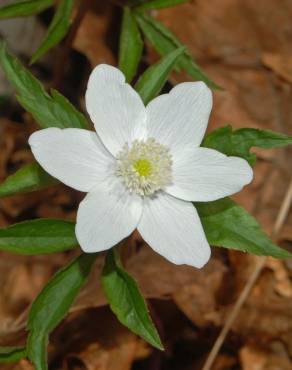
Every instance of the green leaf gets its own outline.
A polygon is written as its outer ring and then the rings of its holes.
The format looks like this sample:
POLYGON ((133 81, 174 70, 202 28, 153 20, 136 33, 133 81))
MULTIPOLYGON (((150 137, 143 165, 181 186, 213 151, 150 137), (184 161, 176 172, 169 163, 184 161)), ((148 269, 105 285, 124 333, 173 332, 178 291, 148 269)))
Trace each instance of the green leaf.
POLYGON ((265 234, 256 220, 243 208, 227 197, 213 202, 201 203, 196 203, 195 206, 198 211, 205 232, 209 243, 212 245, 238 250, 251 253, 258 255, 272 256, 276 258, 283 258, 292 257, 292 254, 274 244, 270 238, 265 234))
MULTIPOLYGON (((84 115, 80 112, 71 104, 67 98, 54 89, 51 89, 51 95, 54 105, 51 110, 55 109, 54 113, 56 117, 60 122, 64 122, 64 127, 84 128, 88 128, 88 124, 87 120, 84 115)), ((52 127, 54 126, 49 126, 52 127)))
POLYGON ((181 47, 168 54, 155 64, 149 67, 143 74, 138 81, 135 87, 145 104, 146 104, 156 96, 157 96, 163 87, 167 80, 168 76, 178 59, 185 51, 185 47, 181 47))
POLYGON ((43 289, 36 299, 33 303, 29 314, 28 327, 29 333, 27 345, 27 355, 34 365, 36 370, 47 370, 47 348, 49 333, 57 326, 67 313, 70 307, 74 301, 80 290, 87 280, 91 270, 92 266, 98 254, 82 254, 74 260, 66 267, 57 272, 56 274, 43 289))
MULTIPOLYGON (((161 23, 149 16, 145 14, 140 14, 138 11, 135 15, 137 21, 145 36, 156 50, 159 54, 163 56, 168 54, 174 50, 180 47, 184 46, 176 37, 176 36, 161 23)), ((209 87, 217 89, 221 88, 213 82, 193 60, 188 51, 186 51, 180 58, 177 63, 177 66, 180 71, 182 69, 188 72, 188 74, 196 80, 200 80, 205 82, 209 87)))
POLYGON ((135 19, 131 11, 128 7, 125 7, 123 11, 122 31, 120 37, 119 63, 119 67, 121 71, 125 74, 127 82, 131 82, 137 71, 138 65, 140 61, 143 49, 143 42, 135 19))
POLYGON ((20 360, 21 359, 26 357, 26 349, 23 347, 0 347, 0 363, 3 362, 15 362, 20 360))
POLYGON ((27 348, 27 355, 30 360, 35 366, 35 370, 48 370, 48 358, 47 349, 49 341, 49 334, 46 332, 39 332, 36 330, 32 330, 29 335, 28 337, 27 348))
POLYGON ((0 198, 18 193, 28 192, 37 190, 41 189, 57 184, 57 180, 52 177, 48 174, 36 163, 32 163, 25 166, 21 168, 13 174, 7 177, 0 185, 0 198))
POLYGON ((86 128, 88 127, 86 118, 64 97, 53 89, 51 96, 45 91, 42 85, 18 60, 8 53, 4 43, 0 43, 0 63, 8 79, 14 86, 17 92, 19 102, 26 110, 32 114, 34 118, 42 128, 54 127, 65 128, 69 127, 80 128, 86 128))
POLYGON ((55 253, 64 251, 76 247, 78 243, 75 236, 75 224, 69 221, 54 219, 37 219, 35 220, 25 221, 0 230, 0 250, 10 252, 26 255, 33 255, 55 253))
POLYGON ((0 10, 0 19, 4 19, 16 17, 21 17, 28 16, 39 13, 46 9, 50 7, 54 4, 54 0, 23 0, 9 5, 3 6, 0 10))
POLYGON ((41 45, 33 55, 31 59, 31 64, 33 63, 46 53, 46 52, 60 42, 65 36, 67 32, 70 27, 71 19, 71 15, 73 8, 74 4, 74 0, 62 0, 58 7, 51 23, 49 27, 46 35, 44 40, 43 40, 41 45))
POLYGON ((102 286, 111 308, 120 322, 153 346, 159 349, 163 350, 159 335, 152 321, 143 297, 140 292, 136 281, 122 268, 116 249, 111 249, 106 256, 105 264, 102 275, 102 286))
POLYGON ((229 156, 236 156, 244 158, 252 165, 256 162, 256 154, 249 151, 253 147, 258 147, 266 149, 285 146, 292 144, 292 136, 287 135, 267 130, 261 130, 253 128, 244 128, 236 130, 232 130, 232 126, 228 125, 212 132, 203 140, 202 146, 215 149, 229 156))
POLYGON ((141 11, 154 9, 158 9, 171 7, 191 1, 189 0, 149 0, 151 1, 147 1, 135 8, 135 10, 141 11))

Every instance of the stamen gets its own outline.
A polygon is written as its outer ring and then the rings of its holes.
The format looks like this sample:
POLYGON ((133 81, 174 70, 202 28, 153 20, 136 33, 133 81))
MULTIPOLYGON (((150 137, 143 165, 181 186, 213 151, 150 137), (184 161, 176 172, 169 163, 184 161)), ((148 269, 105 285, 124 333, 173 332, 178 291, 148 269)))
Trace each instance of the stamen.
POLYGON ((134 192, 142 196, 150 195, 159 190, 163 189, 172 182, 172 157, 167 147, 159 143, 154 138, 150 138, 145 141, 141 140, 135 140, 130 147, 127 142, 117 156, 117 162, 116 175, 122 177, 123 182, 130 192, 134 192))
POLYGON ((133 163, 133 165, 134 169, 138 172, 140 176, 149 177, 151 173, 152 169, 152 167, 150 161, 146 159, 140 159, 133 163))

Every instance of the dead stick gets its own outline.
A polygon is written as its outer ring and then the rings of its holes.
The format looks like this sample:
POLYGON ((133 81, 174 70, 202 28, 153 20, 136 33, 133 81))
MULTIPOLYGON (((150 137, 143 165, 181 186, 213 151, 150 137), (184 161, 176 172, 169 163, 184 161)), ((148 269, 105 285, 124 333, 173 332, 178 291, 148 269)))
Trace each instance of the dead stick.
MULTIPOLYGON (((266 262, 266 257, 258 257, 256 265, 254 270, 247 282, 244 288, 238 298, 230 314, 217 338, 207 358, 202 370, 210 370, 219 352, 232 325, 244 303, 248 297, 266 262)), ((276 237, 284 223, 289 211, 291 205, 292 199, 292 180, 291 180, 280 208, 272 233, 272 238, 276 237)))

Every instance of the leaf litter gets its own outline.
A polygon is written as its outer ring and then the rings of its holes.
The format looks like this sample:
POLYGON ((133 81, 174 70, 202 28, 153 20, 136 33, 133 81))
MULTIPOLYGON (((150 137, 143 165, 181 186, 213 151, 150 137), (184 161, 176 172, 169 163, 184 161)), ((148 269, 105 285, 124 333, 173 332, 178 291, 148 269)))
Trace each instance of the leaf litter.
MULTIPOLYGON (((213 248, 213 260, 202 270, 195 270, 189 267, 172 265, 156 254, 135 234, 124 252, 127 270, 138 280, 141 289, 150 303, 154 320, 166 344, 166 354, 159 354, 118 323, 107 307, 98 279, 103 263, 103 255, 98 258, 95 271, 72 308, 66 320, 54 331, 49 351, 51 369, 121 370, 140 369, 199 370, 254 266, 255 257, 243 253, 213 248)), ((177 7, 153 12, 155 16, 176 33, 181 40, 187 44, 194 57, 225 90, 215 93, 215 103, 211 120, 211 129, 231 123, 235 128, 250 127, 274 130, 292 134, 291 42, 292 26, 288 15, 292 12, 291 2, 284 0, 280 8, 276 0, 235 2, 229 0, 209 2, 198 0, 177 7)), ((290 261, 281 261, 268 258, 266 266, 239 314, 214 366, 216 370, 238 369, 247 370, 289 370, 292 365, 292 308, 291 304, 292 280, 292 265, 290 261)), ((78 251, 70 251, 59 255, 27 257, 1 253, 0 274, 1 289, 0 296, 0 345, 22 345, 25 340, 24 328, 28 309, 33 299, 51 275, 74 256, 78 251)), ((255 216, 270 234, 291 175, 290 149, 278 149, 269 151, 257 150, 259 158, 255 168, 255 181, 235 198, 255 216)), ((62 185, 29 194, 0 199, 0 227, 31 218, 52 217, 74 220, 76 213, 76 205, 82 196, 62 185)), ((109 4, 89 10, 81 25, 73 46, 93 65, 100 62, 115 63, 116 34, 112 23, 120 14, 109 4)), ((21 166, 33 161, 27 145, 27 137, 36 127, 31 118, 19 111, 12 100, 0 121, 0 179, 2 180, 21 166)), ((292 235, 291 226, 292 212, 278 237, 279 244, 291 249, 292 235)), ((1 364, 0 369, 30 370, 31 366, 25 359, 16 364, 1 364)), ((158 59, 152 49, 148 46, 144 58, 146 63, 158 59)), ((187 80, 187 75, 173 73, 171 83, 187 80)), ((79 97, 83 97, 84 81, 80 81, 77 91, 79 97)))

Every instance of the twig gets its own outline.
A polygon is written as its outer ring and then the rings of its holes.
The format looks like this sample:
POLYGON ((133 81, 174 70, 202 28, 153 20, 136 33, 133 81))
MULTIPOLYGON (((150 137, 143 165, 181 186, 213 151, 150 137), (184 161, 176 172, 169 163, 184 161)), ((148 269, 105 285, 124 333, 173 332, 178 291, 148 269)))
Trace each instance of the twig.
MULTIPOLYGON (((262 270, 265 265, 267 257, 258 257, 256 265, 254 270, 247 282, 244 288, 238 298, 229 316, 217 338, 207 358, 202 370, 210 370, 232 325, 239 312, 247 298, 253 287, 262 270)), ((273 229, 271 236, 272 238, 276 237, 284 223, 289 211, 291 205, 292 199, 292 180, 291 180, 282 203, 275 223, 273 229)))

